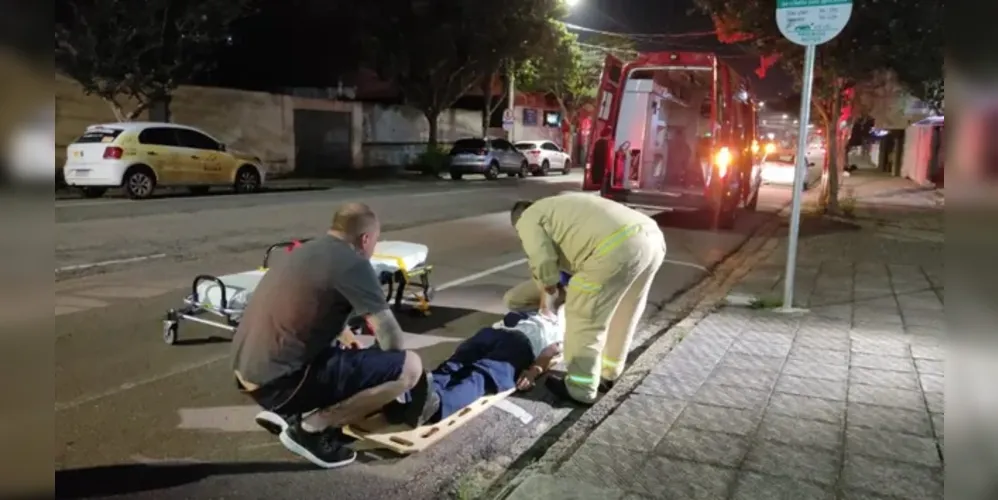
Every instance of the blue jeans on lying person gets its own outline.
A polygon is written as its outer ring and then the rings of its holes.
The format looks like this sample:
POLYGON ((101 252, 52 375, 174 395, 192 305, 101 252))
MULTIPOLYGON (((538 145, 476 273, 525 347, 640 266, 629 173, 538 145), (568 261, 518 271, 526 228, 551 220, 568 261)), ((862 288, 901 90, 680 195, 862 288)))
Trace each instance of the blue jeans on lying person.
POLYGON ((517 378, 521 372, 529 368, 535 359, 530 342, 525 335, 518 331, 485 327, 459 345, 453 355, 432 372, 434 389, 440 397, 440 410, 431 421, 435 422, 446 418, 484 396, 504 392, 515 387, 517 378))

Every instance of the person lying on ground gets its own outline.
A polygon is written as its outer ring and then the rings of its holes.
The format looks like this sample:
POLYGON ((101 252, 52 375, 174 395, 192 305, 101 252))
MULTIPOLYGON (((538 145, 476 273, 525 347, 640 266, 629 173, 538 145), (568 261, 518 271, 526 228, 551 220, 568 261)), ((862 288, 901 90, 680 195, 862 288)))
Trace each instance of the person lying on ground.
POLYGON ((427 401, 430 387, 418 354, 402 349, 403 333, 388 305, 370 260, 380 233, 380 224, 374 212, 365 204, 350 203, 337 210, 327 235, 306 242, 271 267, 257 286, 234 334, 231 360, 238 388, 266 410, 257 415, 257 423, 277 435, 287 449, 326 469, 346 465, 356 459, 356 452, 346 447, 341 426, 382 409, 388 403, 408 392, 416 402, 404 418, 412 425, 420 425, 418 407, 427 401), (345 327, 349 316, 364 317, 382 349, 343 349, 356 343, 345 327))
MULTIPOLYGON (((523 391, 533 389, 536 379, 552 367, 561 353, 561 345, 564 334, 564 322, 560 315, 541 312, 511 312, 494 325, 480 329, 475 335, 461 343, 451 357, 430 373, 432 391, 423 411, 426 423, 434 423, 445 419, 484 396, 501 393, 514 388, 523 391)), ((390 423, 400 423, 409 405, 396 402, 386 407, 385 415, 390 423)))

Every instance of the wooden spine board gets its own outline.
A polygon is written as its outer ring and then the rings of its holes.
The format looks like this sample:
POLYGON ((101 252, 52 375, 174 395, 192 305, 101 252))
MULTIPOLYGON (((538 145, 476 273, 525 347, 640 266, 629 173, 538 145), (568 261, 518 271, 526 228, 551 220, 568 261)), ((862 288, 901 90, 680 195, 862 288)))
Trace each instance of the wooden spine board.
POLYGON ((437 423, 421 426, 413 429, 403 426, 388 426, 382 414, 375 414, 358 423, 343 428, 344 433, 376 448, 386 448, 403 455, 422 451, 443 439, 452 432, 515 392, 516 388, 497 394, 484 396, 447 418, 437 423))

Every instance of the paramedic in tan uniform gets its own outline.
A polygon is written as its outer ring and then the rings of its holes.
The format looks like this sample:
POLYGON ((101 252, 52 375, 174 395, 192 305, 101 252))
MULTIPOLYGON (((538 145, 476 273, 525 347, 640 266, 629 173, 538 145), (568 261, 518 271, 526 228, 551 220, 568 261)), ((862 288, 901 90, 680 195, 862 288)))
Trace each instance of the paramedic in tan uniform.
POLYGON ((569 366, 565 380, 548 377, 548 388, 556 394, 588 405, 595 401, 602 378, 611 383, 621 376, 636 327, 643 314, 651 284, 664 259, 666 251, 664 237, 656 222, 648 216, 610 200, 582 193, 569 193, 546 198, 533 202, 522 201, 515 204, 511 212, 512 221, 528 257, 533 279, 518 285, 506 293, 504 300, 509 310, 520 311, 539 308, 542 291, 553 293, 559 289, 561 271, 573 275, 565 290, 566 326, 564 354, 569 366))

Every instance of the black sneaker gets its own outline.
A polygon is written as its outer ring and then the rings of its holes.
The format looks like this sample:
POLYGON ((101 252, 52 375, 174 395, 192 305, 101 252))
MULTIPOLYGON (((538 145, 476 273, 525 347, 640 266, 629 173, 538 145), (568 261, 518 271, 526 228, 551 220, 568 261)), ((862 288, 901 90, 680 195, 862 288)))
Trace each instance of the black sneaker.
POLYGON ((612 390, 615 384, 615 381, 603 378, 602 377, 600 383, 598 387, 598 391, 605 394, 612 390))
POLYGON ((258 425, 273 435, 279 435, 289 426, 288 419, 274 412, 264 410, 257 414, 254 419, 258 425))
POLYGON ((564 378, 555 376, 548 376, 545 381, 545 385, 548 390, 558 398, 565 401, 571 402, 577 405, 588 406, 594 405, 592 403, 579 401, 570 395, 564 378))
POLYGON ((342 467, 353 463, 357 456, 356 452, 345 445, 342 433, 339 429, 329 429, 321 432, 311 433, 305 431, 300 424, 293 424, 280 433, 280 441, 287 449, 320 467, 328 469, 342 467))
POLYGON ((440 398, 433 386, 431 373, 424 373, 415 386, 411 389, 410 394, 411 398, 405 409, 404 418, 404 423, 409 426, 414 428, 422 425, 432 419, 440 409, 440 398))

